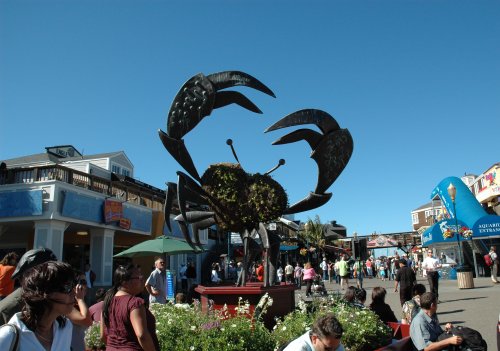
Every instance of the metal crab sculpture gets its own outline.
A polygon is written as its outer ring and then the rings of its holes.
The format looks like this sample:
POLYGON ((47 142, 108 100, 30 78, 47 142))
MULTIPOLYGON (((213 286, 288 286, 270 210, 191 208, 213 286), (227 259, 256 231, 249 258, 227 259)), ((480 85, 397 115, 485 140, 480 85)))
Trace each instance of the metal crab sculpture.
POLYGON ((321 132, 308 129, 298 129, 276 140, 273 144, 284 144, 304 140, 309 144, 312 150, 311 157, 316 161, 319 171, 316 189, 307 196, 288 208, 287 194, 280 184, 268 175, 285 162, 281 159, 278 165, 264 174, 248 174, 242 168, 230 140, 226 141, 231 148, 237 164, 212 164, 200 178, 182 138, 215 109, 234 103, 255 113, 262 113, 259 108, 241 93, 233 91, 219 91, 232 86, 247 86, 274 97, 274 93, 257 79, 243 72, 235 71, 227 71, 208 75, 198 74, 191 78, 183 85, 173 101, 167 120, 167 133, 159 130, 160 139, 167 150, 188 174, 178 171, 178 183, 167 183, 167 192, 165 204, 165 222, 171 231, 170 214, 176 197, 180 214, 173 219, 178 223, 186 241, 196 249, 201 248, 198 231, 216 224, 226 232, 239 232, 242 238, 244 250, 243 267, 238 284, 244 286, 246 282, 250 260, 257 253, 262 253, 264 265, 264 287, 275 283, 277 261, 279 253, 280 237, 267 229, 265 223, 275 220, 283 214, 292 214, 317 208, 325 204, 333 195, 326 192, 347 165, 353 150, 352 137, 347 129, 341 129, 333 117, 324 111, 313 109, 300 110, 286 116, 264 131, 268 132, 287 127, 306 124, 315 124, 321 132), (189 210, 188 204, 197 204, 202 210, 189 210), (188 229, 190 224, 193 236, 188 229))

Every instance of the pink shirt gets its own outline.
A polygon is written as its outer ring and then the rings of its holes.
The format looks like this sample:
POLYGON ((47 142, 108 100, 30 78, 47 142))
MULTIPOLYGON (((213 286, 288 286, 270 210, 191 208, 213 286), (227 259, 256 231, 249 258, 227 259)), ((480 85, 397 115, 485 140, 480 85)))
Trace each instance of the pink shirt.
POLYGON ((313 268, 303 269, 303 278, 304 280, 313 279, 316 275, 316 273, 314 269, 313 268))

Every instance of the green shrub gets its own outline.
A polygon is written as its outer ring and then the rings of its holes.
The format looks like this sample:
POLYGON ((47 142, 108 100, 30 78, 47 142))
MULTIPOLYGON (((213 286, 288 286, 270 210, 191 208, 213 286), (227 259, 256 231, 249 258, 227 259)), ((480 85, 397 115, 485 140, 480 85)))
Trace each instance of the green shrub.
POLYGON ((86 348, 90 350, 104 350, 106 346, 105 345, 101 340, 100 335, 100 323, 95 322, 85 331, 84 341, 85 341, 86 348))

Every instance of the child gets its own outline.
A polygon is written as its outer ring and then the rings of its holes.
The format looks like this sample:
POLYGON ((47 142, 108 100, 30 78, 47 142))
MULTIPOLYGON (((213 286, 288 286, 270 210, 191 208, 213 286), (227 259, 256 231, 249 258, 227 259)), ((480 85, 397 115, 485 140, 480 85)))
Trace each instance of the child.
POLYGON ((379 268, 379 274, 383 282, 384 280, 385 282, 385 269, 384 265, 381 265, 379 268))

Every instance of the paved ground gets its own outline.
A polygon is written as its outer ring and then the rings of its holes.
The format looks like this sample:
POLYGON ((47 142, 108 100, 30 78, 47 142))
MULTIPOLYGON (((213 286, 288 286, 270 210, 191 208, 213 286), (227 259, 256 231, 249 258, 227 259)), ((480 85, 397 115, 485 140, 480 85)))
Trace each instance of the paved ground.
MULTIPOLYGON (((448 322, 458 325, 467 326, 478 330, 486 341, 490 350, 496 349, 496 326, 498 321, 500 310, 500 284, 492 284, 490 277, 486 278, 478 278, 474 279, 475 288, 471 289, 458 289, 458 285, 456 280, 440 280, 439 291, 441 303, 438 308, 438 316, 440 321, 443 325, 448 322)), ((374 278, 372 279, 365 279, 363 286, 367 291, 367 305, 371 300, 371 294, 373 287, 380 286, 384 287, 388 293, 385 301, 390 305, 398 318, 401 316, 401 306, 399 300, 399 292, 394 293, 394 281, 382 281, 379 279, 374 278)), ((340 291, 340 285, 326 282, 327 292, 340 291)), ((418 281, 429 288, 426 278, 418 277, 418 281)), ((296 296, 300 295, 305 298, 305 286, 301 290, 296 291, 296 296)), ((350 279, 349 284, 355 286, 355 281, 350 279)))

